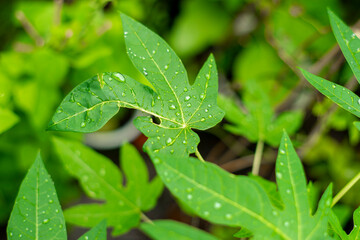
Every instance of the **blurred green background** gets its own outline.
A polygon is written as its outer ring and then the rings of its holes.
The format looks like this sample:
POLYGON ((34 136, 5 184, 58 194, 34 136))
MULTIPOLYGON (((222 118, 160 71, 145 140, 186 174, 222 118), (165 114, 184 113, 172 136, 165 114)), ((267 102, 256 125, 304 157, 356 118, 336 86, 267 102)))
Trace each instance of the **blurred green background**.
MULTIPOLYGON (((60 101, 74 86, 98 73, 109 71, 122 72, 140 81, 146 81, 142 75, 134 68, 126 55, 119 12, 123 12, 140 21, 167 40, 183 61, 188 71, 190 79, 194 79, 200 67, 210 53, 214 53, 218 66, 220 90, 219 104, 226 110, 226 117, 223 123, 201 135, 200 151, 211 161, 234 173, 246 174, 250 169, 256 142, 260 137, 266 142, 260 175, 274 180, 274 165, 279 139, 279 129, 285 128, 292 134, 292 138, 304 162, 308 178, 318 183, 314 184, 320 193, 329 182, 334 182, 334 192, 338 191, 360 170, 359 151, 360 135, 353 125, 354 116, 336 107, 308 84, 302 77, 297 67, 302 67, 358 92, 356 83, 349 68, 337 46, 329 25, 326 7, 330 8, 359 33, 360 23, 359 3, 355 0, 275 0, 271 1, 251 0, 116 0, 57 0, 53 1, 13 0, 0 2, 0 239, 5 239, 5 229, 20 183, 40 148, 47 168, 53 178, 60 199, 64 208, 82 198, 82 191, 61 165, 48 139, 54 134, 82 140, 82 134, 45 132, 46 126, 60 101), (254 124, 260 128, 251 129, 254 124)), ((166 193, 162 201, 168 203, 157 216, 185 221, 205 228, 223 239, 232 239, 233 230, 218 226, 209 226, 186 215, 166 193)), ((342 200, 343 205, 338 209, 345 224, 351 211, 359 204, 360 188, 359 183, 342 200)), ((105 127, 104 132, 121 127, 122 119, 126 114, 121 113, 105 127)), ((117 150, 103 152, 116 159, 117 150)))

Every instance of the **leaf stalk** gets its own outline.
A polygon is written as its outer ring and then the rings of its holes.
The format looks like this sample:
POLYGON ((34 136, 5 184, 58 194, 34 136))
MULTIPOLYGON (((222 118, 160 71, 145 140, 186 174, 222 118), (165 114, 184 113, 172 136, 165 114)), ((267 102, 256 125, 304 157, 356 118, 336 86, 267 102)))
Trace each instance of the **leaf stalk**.
POLYGON ((205 162, 204 158, 203 158, 198 150, 199 149, 196 149, 195 154, 198 159, 203 162, 205 162))
POLYGON ((261 139, 259 139, 256 147, 254 159, 252 170, 252 174, 254 175, 258 175, 261 163, 262 156, 264 147, 264 141, 261 139))
POLYGON ((347 193, 356 183, 360 178, 360 172, 350 180, 337 194, 333 199, 331 207, 332 207, 347 193))

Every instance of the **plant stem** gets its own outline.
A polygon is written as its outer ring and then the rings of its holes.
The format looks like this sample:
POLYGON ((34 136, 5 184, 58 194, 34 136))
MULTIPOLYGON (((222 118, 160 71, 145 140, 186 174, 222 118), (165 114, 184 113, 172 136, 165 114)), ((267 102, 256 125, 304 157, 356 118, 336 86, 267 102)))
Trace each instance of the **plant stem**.
POLYGON ((199 149, 196 149, 195 154, 200 161, 205 162, 205 161, 198 150, 199 149))
POLYGON ((261 139, 259 139, 256 147, 254 159, 253 163, 252 172, 253 175, 257 175, 259 174, 260 164, 261 166, 261 161, 264 145, 264 141, 261 139))
POLYGON ((332 207, 347 193, 360 178, 360 172, 347 183, 333 199, 331 207, 332 207))
POLYGON ((143 213, 141 213, 141 218, 144 222, 152 224, 154 224, 152 220, 149 218, 143 213))

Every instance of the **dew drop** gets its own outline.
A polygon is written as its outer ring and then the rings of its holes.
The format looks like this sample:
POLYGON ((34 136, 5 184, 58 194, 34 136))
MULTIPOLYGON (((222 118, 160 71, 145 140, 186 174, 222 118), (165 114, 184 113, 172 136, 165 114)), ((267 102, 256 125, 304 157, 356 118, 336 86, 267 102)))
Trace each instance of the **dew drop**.
POLYGON ((170 67, 167 65, 165 65, 164 68, 166 70, 170 67))
POLYGON ((185 92, 189 91, 188 90, 185 86, 184 91, 185 92))
POLYGON ((169 109, 173 110, 176 109, 176 106, 173 104, 169 106, 169 109))
POLYGON ((54 202, 51 198, 48 202, 50 203, 50 204, 54 202))
POLYGON ((82 122, 80 126, 82 127, 82 128, 86 126, 86 123, 84 122, 82 122))
POLYGON ((19 234, 20 239, 22 236, 22 234, 19 234))
POLYGON ((84 239, 87 240, 90 238, 87 236, 85 236, 84 239))
POLYGON ((289 190, 288 188, 286 191, 287 194, 290 194, 291 192, 290 188, 289 190))
POLYGON ((360 98, 358 101, 358 104, 360 104, 360 98))
POLYGON ((119 73, 114 73, 114 76, 122 82, 125 82, 125 79, 123 75, 119 73))
POLYGON ((55 212, 58 213, 59 213, 59 209, 56 209, 55 212))
POLYGON ((337 86, 333 84, 332 87, 333 88, 335 89, 336 87, 337 86))
POLYGON ((276 215, 277 217, 278 213, 277 211, 273 211, 272 213, 275 217, 276 215))
POLYGON ((57 111, 57 113, 62 113, 63 111, 60 107, 57 111))
POLYGON ((185 98, 185 102, 186 101, 190 100, 191 97, 190 96, 186 96, 185 98))
POLYGON ((222 205, 220 204, 222 203, 216 202, 214 204, 214 208, 216 209, 220 209, 222 205))
POLYGON ((206 109, 203 111, 207 112, 210 110, 206 109))
POLYGON ((191 103, 189 103, 185 106, 190 107, 191 107, 191 103))
POLYGON ((210 79, 210 75, 208 74, 206 74, 206 79, 209 80, 210 79))
POLYGON ((282 174, 279 172, 277 172, 276 175, 279 179, 282 179, 282 174))
POLYGON ((204 211, 203 215, 204 213, 204 216, 209 216, 209 212, 208 211, 204 211))
POLYGON ((355 40, 356 35, 354 32, 351 36, 353 40, 354 38, 355 40))
POLYGON ((61 225, 60 223, 59 228, 62 229, 63 227, 62 223, 61 225))
POLYGON ((22 199, 26 200, 26 196, 23 196, 22 199))
POLYGON ((189 188, 186 189, 186 192, 190 193, 193 192, 194 189, 189 187, 189 188))
POLYGON ((204 93, 203 95, 202 93, 199 97, 201 98, 199 99, 204 99, 205 97, 204 93))
POLYGON ((280 151, 281 154, 285 154, 285 152, 282 148, 280 151))
POLYGON ((200 121, 203 121, 201 122, 205 121, 205 118, 201 118, 200 121))
POLYGON ((332 199, 328 199, 326 202, 326 206, 330 206, 332 201, 330 200, 332 199))
POLYGON ((280 162, 280 166, 283 166, 285 164, 282 162, 280 162))
POLYGON ((125 97, 126 95, 126 93, 124 92, 122 92, 122 96, 125 97))
POLYGON ((233 218, 232 214, 229 214, 229 213, 225 215, 225 218, 229 220, 233 218))
POLYGON ((212 118, 213 116, 211 114, 207 117, 212 118))
POLYGON ((190 200, 194 197, 190 194, 188 194, 187 197, 188 200, 190 200))
POLYGON ((183 144, 187 144, 187 141, 185 140, 182 141, 183 144))
POLYGON ((49 222, 51 220, 47 219, 44 219, 43 222, 45 224, 49 222))
POLYGON ((172 143, 172 139, 170 137, 166 140, 166 144, 169 145, 172 143))
POLYGON ((180 112, 176 112, 176 116, 180 116, 180 112))
POLYGON ((284 224, 285 227, 287 227, 291 224, 287 221, 285 221, 284 224))
POLYGON ((171 148, 170 153, 173 154, 174 152, 173 148, 172 150, 171 148))

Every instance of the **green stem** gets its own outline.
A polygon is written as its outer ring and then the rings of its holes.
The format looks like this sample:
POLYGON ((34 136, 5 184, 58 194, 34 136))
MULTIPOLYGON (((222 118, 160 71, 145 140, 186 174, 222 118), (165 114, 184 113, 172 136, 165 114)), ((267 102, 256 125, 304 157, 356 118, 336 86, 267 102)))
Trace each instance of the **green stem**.
POLYGON ((144 213, 141 213, 141 218, 144 222, 152 224, 154 224, 152 220, 147 217, 144 213))
POLYGON ((347 183, 339 193, 338 191, 338 193, 333 199, 331 207, 332 207, 347 193, 360 178, 360 171, 352 180, 351 178, 350 182, 347 183))
POLYGON ((259 139, 259 140, 256 147, 254 159, 252 170, 252 174, 254 175, 258 175, 259 174, 260 164, 261 166, 261 161, 264 145, 264 141, 261 139, 259 139))
POLYGON ((198 150, 199 149, 196 149, 195 154, 200 161, 205 162, 205 161, 198 150))

